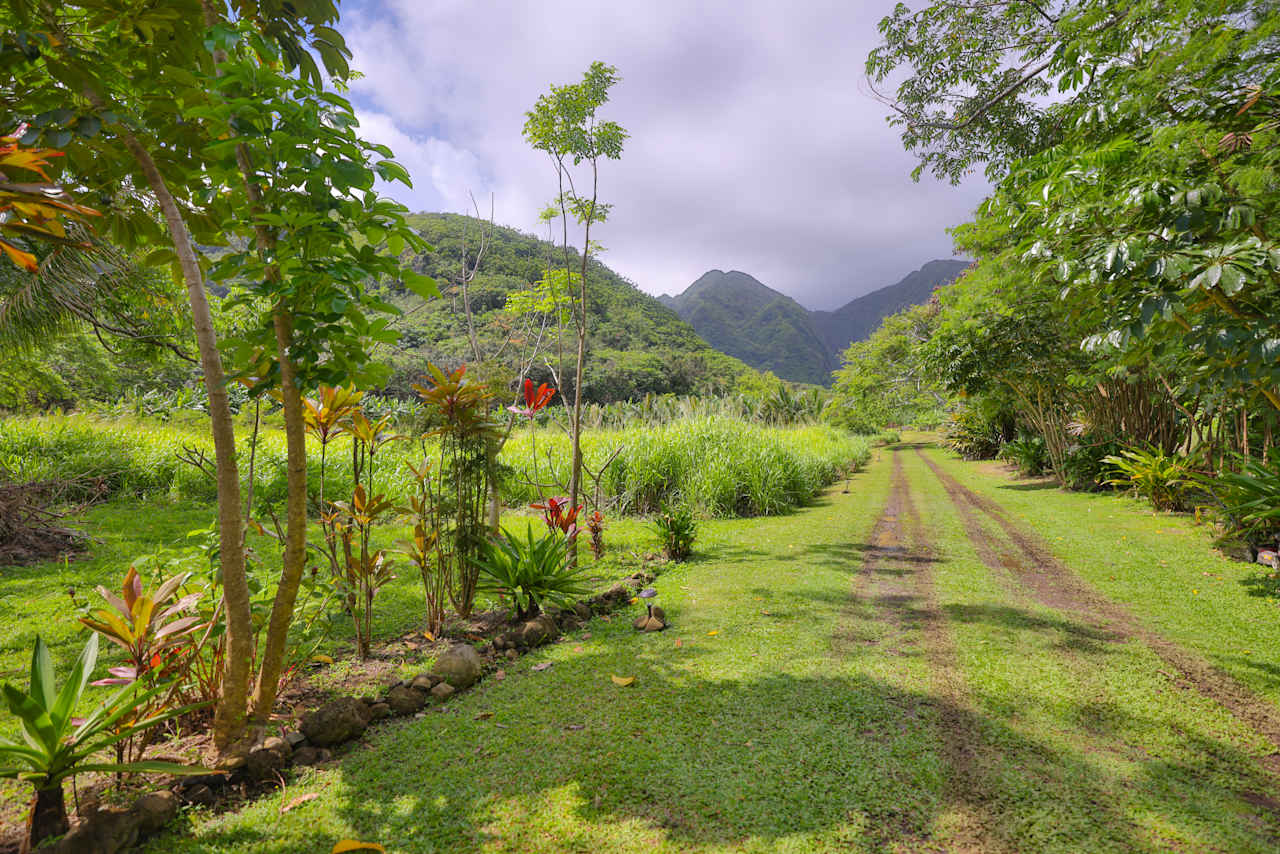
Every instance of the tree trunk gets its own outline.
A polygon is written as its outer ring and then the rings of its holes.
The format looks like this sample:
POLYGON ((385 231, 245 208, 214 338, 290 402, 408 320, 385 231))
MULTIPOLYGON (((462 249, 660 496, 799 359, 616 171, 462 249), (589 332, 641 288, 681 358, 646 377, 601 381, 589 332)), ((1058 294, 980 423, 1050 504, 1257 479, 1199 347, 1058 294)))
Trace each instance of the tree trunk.
POLYGON ((235 446, 234 426, 213 320, 195 250, 179 209, 152 157, 130 131, 123 131, 123 143, 139 164, 163 213, 186 284, 209 405, 217 478, 220 560, 224 601, 227 615, 225 670, 222 676, 222 692, 214 712, 214 747, 223 752, 243 735, 253 649, 250 604, 243 547, 244 519, 241 512, 241 493, 235 446))
POLYGON ((28 820, 27 835, 20 850, 22 854, 26 854, 46 839, 66 834, 70 828, 65 805, 64 792, 61 781, 53 786, 36 790, 28 820))
POLYGON ((253 705, 254 720, 258 723, 265 723, 272 711, 282 670, 287 639, 306 558, 307 496, 306 439, 301 394, 296 381, 295 369, 289 353, 293 330, 291 316, 280 306, 273 315, 277 343, 287 450, 287 528, 282 570, 271 613, 253 705))

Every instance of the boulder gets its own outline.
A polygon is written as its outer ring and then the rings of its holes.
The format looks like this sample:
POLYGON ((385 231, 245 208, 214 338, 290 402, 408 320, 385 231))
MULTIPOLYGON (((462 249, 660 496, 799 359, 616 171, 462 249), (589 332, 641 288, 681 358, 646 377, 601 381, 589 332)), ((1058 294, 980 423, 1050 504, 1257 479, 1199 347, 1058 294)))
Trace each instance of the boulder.
POLYGON ((308 745, 297 750, 294 755, 294 764, 308 766, 327 761, 332 757, 331 751, 323 748, 319 748, 308 745))
POLYGON ((392 713, 400 716, 409 715, 421 710, 426 705, 426 696, 424 692, 404 685, 397 685, 386 693, 386 704, 392 713))
POLYGON ((376 702, 369 706, 370 721, 379 721, 391 717, 393 713, 391 708, 388 703, 382 702, 376 702))
POLYGON ((441 676, 429 673, 422 673, 413 677, 409 684, 411 688, 415 689, 422 692, 428 692, 436 685, 443 681, 441 676))
POLYGON ((547 644, 560 636, 560 631, 554 620, 548 615, 542 614, 524 623, 520 629, 520 636, 523 647, 532 648, 547 644))
POLYGON ((288 765, 294 751, 286 740, 278 737, 270 737, 248 754, 245 769, 250 778, 256 780, 265 780, 274 777, 276 773, 288 765))
POLYGON ((431 695, 441 700, 446 699, 455 693, 455 689, 447 682, 441 682, 431 689, 431 695))
POLYGON ((134 805, 131 810, 138 820, 140 833, 144 835, 155 833, 161 829, 176 816, 178 808, 178 797, 170 791, 158 791, 143 796, 134 805))
POLYGON ((304 715, 301 722, 301 730, 311 744, 318 747, 330 747, 350 741, 362 735, 370 720, 368 707, 358 700, 350 697, 342 697, 331 701, 304 715))
POLYGON ((217 795, 210 786, 201 783, 184 790, 182 798, 187 803, 198 806, 213 806, 217 801, 217 795))
POLYGON ((483 670, 483 660, 472 645, 461 643, 452 646, 437 658, 430 672, 436 675, 456 689, 465 689, 479 680, 483 670))
POLYGON ((577 617, 584 622, 590 620, 593 615, 590 606, 583 602, 578 602, 573 605, 573 610, 577 617))
POLYGON ((306 741, 306 737, 299 732, 295 731, 289 731, 284 737, 289 744, 291 748, 296 749, 302 746, 306 741))

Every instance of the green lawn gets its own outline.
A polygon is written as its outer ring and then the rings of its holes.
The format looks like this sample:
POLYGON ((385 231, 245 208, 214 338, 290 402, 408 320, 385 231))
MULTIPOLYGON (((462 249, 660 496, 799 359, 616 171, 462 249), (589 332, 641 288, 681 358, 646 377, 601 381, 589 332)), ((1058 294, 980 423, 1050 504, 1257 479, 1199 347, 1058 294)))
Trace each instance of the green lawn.
MULTIPOLYGON (((150 844, 152 852, 324 852, 340 837, 379 842, 392 851, 909 851, 932 850, 1117 851, 1274 851, 1280 834, 1276 780, 1257 760, 1277 748, 1204 695, 1177 681, 1148 645, 1037 601, 1011 568, 987 565, 940 482, 914 450, 884 451, 845 495, 837 486, 814 505, 787 517, 705 523, 697 559, 661 576, 656 585, 674 626, 665 634, 637 635, 625 619, 595 620, 584 631, 518 662, 434 714, 373 729, 359 746, 325 768, 303 770, 283 792, 221 817, 190 813, 188 826, 150 844), (895 477, 896 455, 899 499, 880 523, 895 477), (281 815, 281 807, 306 792, 320 796, 281 815), (629 689, 613 685, 611 674, 638 677, 629 689)), ((1275 606, 1238 582, 1252 571, 1213 555, 1206 532, 1177 517, 1155 517, 1130 499, 1033 489, 930 449, 929 456, 975 490, 998 501, 1082 576, 1168 639, 1221 664, 1264 697, 1274 698, 1263 669, 1231 663, 1248 648, 1265 664, 1276 634, 1275 606), (1224 580, 1184 590, 1185 584, 1216 574, 1224 580)), ((985 525, 996 555, 1012 548, 995 525, 985 525)))

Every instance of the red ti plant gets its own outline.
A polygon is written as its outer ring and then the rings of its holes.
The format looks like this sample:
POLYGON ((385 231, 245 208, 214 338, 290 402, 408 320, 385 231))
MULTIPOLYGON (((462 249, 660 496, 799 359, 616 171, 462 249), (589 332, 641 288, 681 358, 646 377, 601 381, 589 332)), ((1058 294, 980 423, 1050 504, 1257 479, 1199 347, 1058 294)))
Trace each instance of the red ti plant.
POLYGON ((525 378, 523 386, 523 396, 525 404, 523 408, 516 405, 509 406, 508 410, 531 420, 537 412, 546 407, 556 393, 556 389, 544 383, 540 384, 535 391, 532 378, 525 378))
POLYGON ((587 523, 587 527, 591 535, 590 546, 594 557, 598 561, 603 555, 605 550, 603 537, 604 521, 604 516, 599 510, 595 510, 588 518, 587 523))
POLYGON ((575 539, 579 530, 576 524, 577 516, 584 506, 578 505, 569 509, 569 499, 562 497, 548 498, 544 504, 530 504, 531 509, 541 510, 544 514, 544 520, 550 530, 562 533, 570 540, 575 539))

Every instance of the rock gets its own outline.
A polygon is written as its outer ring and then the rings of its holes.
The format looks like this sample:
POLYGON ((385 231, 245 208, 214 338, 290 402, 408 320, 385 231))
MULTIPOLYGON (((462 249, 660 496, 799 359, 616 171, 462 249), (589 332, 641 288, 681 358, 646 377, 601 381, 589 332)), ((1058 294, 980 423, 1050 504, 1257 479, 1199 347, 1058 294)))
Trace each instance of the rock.
POLYGON ((1256 562, 1260 564, 1276 569, 1280 569, 1280 558, 1275 550, 1262 549, 1258 551, 1256 562))
POLYGON ((144 795, 132 807, 131 812, 139 819, 139 830, 143 835, 157 832, 176 816, 178 808, 178 797, 169 791, 161 791, 144 795))
POLYGON ((376 697, 369 695, 364 695, 359 698, 360 702, 369 707, 370 707, 379 702, 376 697))
POLYGON ((404 685, 397 685, 387 692, 385 702, 391 712, 400 716, 409 715, 421 710, 426 705, 426 696, 424 692, 404 685))
POLYGON ((183 795, 183 800, 187 803, 199 806, 213 806, 217 801, 217 794, 207 785, 202 783, 185 789, 183 795))
POLYGON ((519 631, 523 646, 530 648, 534 648, 548 643, 559 637, 560 631, 554 620, 548 615, 542 614, 524 623, 519 631))
POLYGON ((441 682, 431 689, 431 695, 441 700, 446 699, 455 693, 455 689, 447 682, 441 682))
POLYGON ((289 743, 290 747, 296 749, 305 744, 306 738, 302 733, 295 731, 290 731, 284 736, 285 740, 289 743))
POLYGON ((308 745, 296 751, 294 755, 294 764, 306 766, 313 765, 322 762, 328 761, 332 755, 331 751, 323 748, 319 748, 308 745))
POLYGON ((288 742, 281 738, 273 737, 265 740, 262 745, 253 750, 248 754, 245 770, 250 778, 256 780, 265 780, 274 777, 277 772, 289 764, 293 751, 288 742))
POLYGON ((429 692, 437 684, 442 681, 442 677, 429 673, 423 673, 413 677, 409 684, 411 688, 424 692, 429 692))
POLYGON ((377 702, 369 706, 370 718, 371 722, 385 719, 391 717, 393 713, 389 704, 384 702, 377 702))
POLYGON ((452 646, 437 658, 431 672, 456 689, 465 689, 479 680, 483 669, 483 661, 474 647, 463 642, 452 646))
POLYGON ((106 809, 97 812, 74 828, 59 841, 50 846, 40 848, 41 854, 116 854, 134 846, 141 840, 141 816, 130 810, 106 809))
POLYGON ((369 721, 368 708, 356 698, 342 697, 331 701, 304 715, 301 722, 301 730, 311 744, 320 747, 331 747, 354 739, 362 735, 369 721))
POLYGON ((516 660, 519 656, 519 651, 513 648, 506 650, 506 657, 510 660, 516 660))
POLYGON ((495 650, 505 650, 508 645, 507 639, 505 635, 499 635, 494 639, 493 643, 495 650))
POLYGON ((573 610, 579 619, 585 622, 590 620, 594 616, 590 606, 584 602, 578 602, 573 605, 573 610))
POLYGON ((603 595, 606 599, 615 603, 620 603, 629 600, 632 596, 632 592, 625 584, 619 583, 608 589, 603 595))

